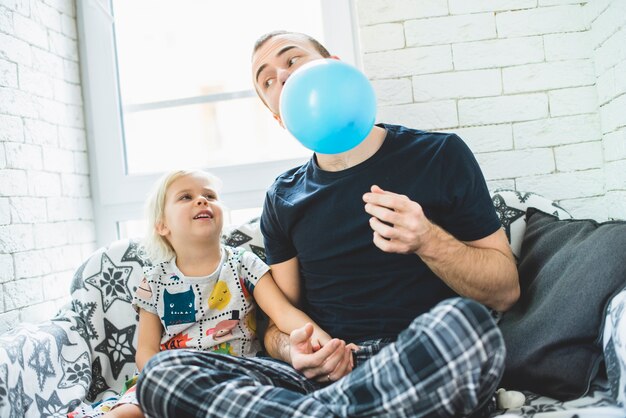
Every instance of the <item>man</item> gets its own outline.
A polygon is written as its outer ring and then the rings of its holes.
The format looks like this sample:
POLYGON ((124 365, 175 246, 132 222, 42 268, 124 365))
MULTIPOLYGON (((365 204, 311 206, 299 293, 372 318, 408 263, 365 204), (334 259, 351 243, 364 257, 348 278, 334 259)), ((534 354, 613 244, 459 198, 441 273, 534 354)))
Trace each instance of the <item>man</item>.
MULTIPOLYGON (((309 162, 278 177, 267 193, 261 224, 274 279, 291 301, 298 304, 335 339, 315 352, 309 341, 312 329, 309 325, 286 336, 270 324, 264 339, 268 353, 292 366, 270 359, 245 359, 181 351, 160 354, 145 367, 139 386, 139 400, 149 416, 315 416, 465 416, 477 411, 491 398, 502 373, 504 349, 501 337, 487 310, 474 300, 497 310, 506 310, 518 299, 519 287, 515 262, 495 213, 481 172, 469 149, 454 135, 422 132, 397 126, 377 124, 359 146, 337 155, 315 154, 309 162)), ((280 124, 279 101, 283 86, 291 73, 309 61, 331 57, 324 47, 305 34, 273 31, 257 40, 252 57, 252 73, 257 93, 280 124)))

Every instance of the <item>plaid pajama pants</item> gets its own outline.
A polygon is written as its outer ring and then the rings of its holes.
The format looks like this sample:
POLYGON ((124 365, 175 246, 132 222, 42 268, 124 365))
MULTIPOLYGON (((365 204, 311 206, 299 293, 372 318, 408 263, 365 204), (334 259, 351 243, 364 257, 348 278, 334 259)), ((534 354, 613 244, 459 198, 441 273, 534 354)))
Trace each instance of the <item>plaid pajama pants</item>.
POLYGON ((287 364, 270 358, 241 358, 198 351, 172 350, 159 353, 148 362, 138 381, 138 398, 147 416, 156 417, 357 417, 455 417, 471 415, 492 397, 502 373, 505 353, 502 337, 489 312, 481 305, 467 299, 456 298, 443 301, 430 311, 416 318, 393 344, 367 344, 357 354, 357 367, 348 375, 336 382, 325 386, 307 379, 287 364))

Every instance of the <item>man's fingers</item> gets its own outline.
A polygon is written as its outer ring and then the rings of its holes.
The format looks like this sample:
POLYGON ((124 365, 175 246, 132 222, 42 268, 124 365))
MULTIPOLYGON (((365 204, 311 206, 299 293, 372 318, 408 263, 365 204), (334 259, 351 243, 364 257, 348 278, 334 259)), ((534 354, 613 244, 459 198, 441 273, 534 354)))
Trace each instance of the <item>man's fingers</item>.
POLYGON ((369 221, 371 229, 376 232, 383 237, 388 239, 392 239, 397 238, 398 234, 397 230, 390 226, 385 223, 381 222, 377 217, 371 217, 369 221))
POLYGON ((308 323, 303 327, 293 330, 290 334, 290 345, 298 345, 309 341, 313 333, 314 328, 313 328, 312 324, 308 323))

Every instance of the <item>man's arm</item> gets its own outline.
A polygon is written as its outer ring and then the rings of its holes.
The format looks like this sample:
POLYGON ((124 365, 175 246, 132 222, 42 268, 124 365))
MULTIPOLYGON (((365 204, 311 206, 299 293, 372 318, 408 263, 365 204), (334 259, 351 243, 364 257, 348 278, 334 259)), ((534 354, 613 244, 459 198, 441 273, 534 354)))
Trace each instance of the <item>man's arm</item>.
MULTIPOLYGON (((337 380, 352 371, 351 350, 344 341, 334 338, 329 341, 324 347, 314 352, 310 340, 313 330, 311 325, 296 329, 289 335, 282 333, 270 319, 264 338, 265 349, 273 357, 289 363, 308 378, 322 381, 337 380)), ((299 306, 300 298, 300 280, 298 259, 295 257, 289 260, 271 266, 272 275, 276 284, 294 306, 299 306)))
POLYGON ((471 298, 499 311, 507 311, 519 298, 519 280, 515 262, 503 230, 499 230, 489 236, 475 241, 463 242, 458 240, 438 226, 432 223, 426 218, 420 205, 405 196, 385 191, 376 186, 372 186, 371 192, 364 195, 365 209, 372 217, 369 222, 374 232, 373 243, 383 251, 398 253, 414 253, 420 257, 436 275, 460 295, 471 298))

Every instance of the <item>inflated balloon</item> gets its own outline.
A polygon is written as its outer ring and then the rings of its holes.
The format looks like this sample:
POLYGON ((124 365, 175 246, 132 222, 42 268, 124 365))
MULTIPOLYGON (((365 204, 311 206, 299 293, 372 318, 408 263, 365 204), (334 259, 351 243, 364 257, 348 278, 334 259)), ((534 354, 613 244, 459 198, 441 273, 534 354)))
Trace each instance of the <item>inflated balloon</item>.
POLYGON ((369 80, 355 67, 336 59, 314 60, 304 65, 293 73, 286 82, 280 97, 280 115, 287 130, 306 147, 316 152, 326 154, 336 154, 352 149, 364 140, 374 125, 376 113, 376 98, 369 80))

